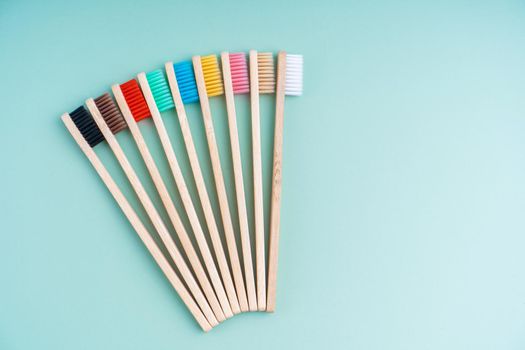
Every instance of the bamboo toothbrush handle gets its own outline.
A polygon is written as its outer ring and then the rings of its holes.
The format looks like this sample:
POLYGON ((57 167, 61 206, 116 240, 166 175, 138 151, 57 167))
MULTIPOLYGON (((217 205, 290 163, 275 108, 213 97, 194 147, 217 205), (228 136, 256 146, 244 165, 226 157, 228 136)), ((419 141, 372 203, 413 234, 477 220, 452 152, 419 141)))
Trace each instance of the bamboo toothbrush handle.
POLYGON ((251 113, 252 135, 253 173, 254 197, 255 240, 256 252, 256 266, 257 288, 258 308, 260 312, 266 310, 266 282, 265 249, 264 215, 262 173, 261 144, 260 119, 258 72, 257 53, 254 49, 249 52, 250 78, 250 93, 251 113))
POLYGON ((285 84, 286 72, 286 53, 282 50, 278 55, 276 98, 275 124, 274 139, 273 162, 272 182, 271 205, 269 247, 268 282, 267 311, 271 312, 275 311, 278 258, 280 227, 280 211, 281 203, 282 177, 282 157, 283 135, 284 113, 285 84))
POLYGON ((217 260, 232 309, 234 314, 240 313, 241 309, 240 302, 244 311, 248 309, 247 300, 245 293, 240 293, 238 299, 226 257, 209 197, 191 132, 175 74, 174 67, 172 61, 165 64, 166 73, 172 94, 184 141, 197 188, 198 193, 202 206, 217 260))
POLYGON ((212 326, 218 324, 217 320, 201 290, 175 244, 170 234, 139 179, 128 160, 115 137, 105 122, 92 99, 87 99, 86 104, 92 115, 94 120, 107 141, 131 184, 144 208, 161 238, 174 262, 199 305, 212 326))
POLYGON ((194 65, 195 75, 202 112, 212 167, 219 203, 220 210, 225 232, 226 240, 230 254, 230 260, 232 267, 235 282, 238 293, 246 295, 246 290, 244 285, 242 272, 238 255, 235 237, 224 181, 220 160, 209 103, 204 80, 200 56, 194 56, 192 60, 194 65))
POLYGON ((241 239, 246 285, 250 311, 257 311, 258 309, 252 256, 251 249, 250 236, 243 179, 242 168, 242 161, 238 131, 233 88, 229 58, 229 54, 223 51, 221 58, 223 71, 224 87, 227 111, 231 148, 234 173, 234 178, 235 188, 238 210, 241 239))
POLYGON ((190 311, 200 326, 204 331, 208 331, 212 328, 186 288, 177 275, 143 224, 102 163, 91 147, 89 146, 73 123, 70 117, 67 114, 61 117, 65 125, 104 183, 110 192, 148 250, 164 274, 190 311))
MULTIPOLYGON (((113 85, 112 90, 118 105, 135 141, 161 199, 175 230, 189 261, 202 288, 209 300, 215 298, 213 288, 200 261, 196 251, 175 207, 159 171, 140 130, 125 100, 123 93, 118 85, 113 85)), ((216 278, 220 280, 217 274, 216 278)), ((222 319, 218 318, 219 322, 222 319)))

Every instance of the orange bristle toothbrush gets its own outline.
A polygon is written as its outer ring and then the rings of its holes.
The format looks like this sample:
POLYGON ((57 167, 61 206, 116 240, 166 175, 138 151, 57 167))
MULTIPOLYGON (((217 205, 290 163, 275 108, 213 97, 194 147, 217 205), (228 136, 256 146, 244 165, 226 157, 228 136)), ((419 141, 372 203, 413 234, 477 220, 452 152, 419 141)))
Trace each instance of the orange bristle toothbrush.
MULTIPOLYGON (((207 303, 203 297, 197 293, 196 298, 200 305, 195 302, 185 285, 180 279, 144 225, 94 151, 93 148, 96 144, 104 140, 104 137, 92 118, 83 106, 70 114, 66 113, 61 117, 66 127, 97 172, 148 250, 167 278, 179 295, 194 317, 197 322, 204 331, 209 331, 217 322, 207 303)), ((191 279, 185 282, 188 286, 193 284, 191 279)), ((120 126, 117 125, 113 130, 117 133, 120 126)))

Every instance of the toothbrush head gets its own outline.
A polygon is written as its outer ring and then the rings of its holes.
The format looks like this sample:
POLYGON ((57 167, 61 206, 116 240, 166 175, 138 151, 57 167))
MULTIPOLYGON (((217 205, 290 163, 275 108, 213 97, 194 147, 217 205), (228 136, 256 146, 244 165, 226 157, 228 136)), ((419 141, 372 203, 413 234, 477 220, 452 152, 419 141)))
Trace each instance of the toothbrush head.
POLYGON ((302 95, 303 89, 303 56, 294 54, 286 54, 286 67, 285 90, 285 95, 298 96, 302 95))
POLYGON ((94 100, 95 104, 112 133, 115 134, 127 128, 127 125, 122 114, 116 104, 113 100, 109 93, 105 93, 94 100))
POLYGON ((174 101, 173 101, 169 86, 162 70, 158 68, 158 70, 153 71, 146 74, 147 81, 150 88, 159 112, 162 112, 174 108, 174 101))
POLYGON ((70 114, 72 120, 84 138, 88 143, 90 147, 94 147, 101 142, 104 141, 104 137, 91 115, 84 106, 80 106, 72 112, 70 114))
POLYGON ((249 92, 249 75, 247 61, 245 53, 230 53, 229 58, 230 67, 232 82, 233 90, 234 94, 241 94, 249 92))
POLYGON ((215 55, 209 55, 207 56, 201 56, 201 60, 203 75, 205 83, 207 95, 210 97, 222 95, 224 93, 223 88, 223 84, 221 74, 218 63, 217 56, 215 55))
POLYGON ((150 111, 140 88, 136 80, 132 79, 127 82, 120 85, 121 90, 124 97, 128 105, 132 115, 136 122, 151 117, 150 111))
POLYGON ((275 93, 276 84, 275 69, 273 54, 269 52, 259 53, 257 55, 258 72, 259 88, 259 92, 262 94, 270 94, 275 93))
POLYGON ((179 62, 173 65, 178 86, 182 101, 185 104, 191 103, 199 101, 198 89, 197 88, 193 66, 191 61, 185 61, 179 62))

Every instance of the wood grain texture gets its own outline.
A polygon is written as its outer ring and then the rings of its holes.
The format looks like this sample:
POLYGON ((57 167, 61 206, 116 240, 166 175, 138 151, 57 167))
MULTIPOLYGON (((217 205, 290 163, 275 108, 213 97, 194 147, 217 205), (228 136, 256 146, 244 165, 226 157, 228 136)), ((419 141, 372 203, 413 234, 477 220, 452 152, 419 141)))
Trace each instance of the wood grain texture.
MULTIPOLYGON (((238 254, 235 236, 226 191, 215 134, 211 112, 202 70, 200 56, 194 56, 192 59, 193 63, 201 108, 207 140, 215 183, 219 201, 219 205, 225 233, 235 283, 238 293, 241 291, 246 294, 241 267, 238 254)), ((241 311, 248 311, 248 305, 241 304, 241 311)))
POLYGON ((172 145, 170 139, 159 111, 157 107, 146 77, 145 73, 140 73, 137 77, 141 88, 151 113, 154 124, 158 134, 172 174, 183 204, 187 214, 204 262, 209 274, 222 310, 226 317, 232 317, 233 313, 223 285, 214 262, 213 258, 200 223, 192 200, 172 145))
POLYGON ((208 299, 213 298, 218 305, 213 288, 200 261, 196 251, 186 230, 182 222, 159 171, 140 130, 123 95, 119 85, 113 85, 112 90, 118 105, 135 141, 146 166, 174 228, 178 236, 192 268, 204 292, 208 299))
POLYGON ((180 93, 175 73, 172 62, 166 62, 165 67, 168 81, 174 102, 186 149, 189 158, 192 171, 208 228, 223 281, 234 314, 241 312, 240 302, 245 310, 248 308, 246 295, 243 289, 236 292, 220 236, 218 228, 204 180, 197 153, 180 93))
POLYGON ((228 122, 232 156, 235 188, 238 212, 245 278, 249 307, 250 311, 257 311, 258 309, 252 255, 250 234, 246 204, 242 166, 242 161, 238 131, 234 96, 229 57, 228 52, 222 52, 221 57, 223 74, 224 92, 226 101, 228 122))
POLYGON ((250 50, 249 55, 250 96, 252 135, 253 178, 254 194, 254 210, 255 232, 256 262, 257 295, 258 307, 259 311, 266 311, 266 270, 264 220, 264 204, 262 174, 262 165, 260 119, 259 94, 257 50, 250 50))
POLYGON ((280 213, 282 185, 282 156, 283 138, 284 116, 285 83, 286 71, 286 53, 282 51, 278 53, 277 72, 276 103, 274 138, 273 161, 272 181, 271 204, 269 242, 268 269, 267 310, 269 312, 275 311, 278 262, 279 241, 280 231, 280 213))

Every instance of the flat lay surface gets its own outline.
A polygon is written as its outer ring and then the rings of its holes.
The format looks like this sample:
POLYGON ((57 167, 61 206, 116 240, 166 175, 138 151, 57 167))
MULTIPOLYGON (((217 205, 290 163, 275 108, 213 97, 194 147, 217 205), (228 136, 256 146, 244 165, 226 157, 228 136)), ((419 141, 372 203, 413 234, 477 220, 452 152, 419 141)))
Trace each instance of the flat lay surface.
MULTIPOLYGON (((91 0, 87 2, 0 0, 0 98, 3 124, 0 145, 0 349, 336 349, 391 350, 520 349, 525 348, 525 214, 525 1, 413 1, 251 2, 232 0, 213 2, 91 0), (224 322, 208 333, 203 333, 144 247, 87 160, 60 121, 60 115, 134 77, 164 67, 164 62, 190 60, 192 56, 253 50, 304 54, 304 95, 285 98, 282 216, 276 313, 245 313, 224 322)), ((232 161, 224 97, 212 97, 210 101, 232 215, 237 218, 232 161)), ((253 194, 251 162, 249 96, 235 97, 250 224, 253 233, 253 194)), ((268 222, 275 97, 268 95, 261 97, 261 119, 266 227, 268 222)), ((190 104, 187 112, 216 217, 220 218, 201 112, 198 104, 190 104)), ((195 203, 199 202, 175 111, 161 112, 195 203)), ((128 130, 116 136, 153 199, 159 199, 128 130)), ((136 209, 141 207, 106 143, 94 148, 136 209)), ((151 119, 139 124, 165 180, 171 177, 151 119)), ((185 213, 173 180, 166 184, 180 212, 185 213)), ((233 220, 238 235, 239 220, 233 220)), ((183 214, 184 226, 191 227, 183 214)))

